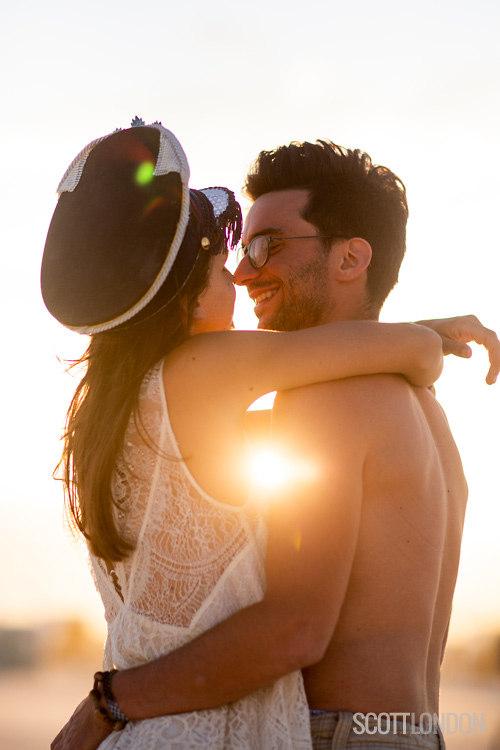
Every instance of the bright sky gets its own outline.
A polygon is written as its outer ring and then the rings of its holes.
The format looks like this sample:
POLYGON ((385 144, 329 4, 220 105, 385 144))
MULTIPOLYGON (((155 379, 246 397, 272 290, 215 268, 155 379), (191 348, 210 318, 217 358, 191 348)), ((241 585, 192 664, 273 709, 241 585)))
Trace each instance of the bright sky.
MULTIPOLYGON (((261 150, 296 140, 327 137, 342 145, 367 150, 375 162, 391 167, 407 185, 411 215, 408 230, 408 250, 399 285, 384 309, 383 320, 415 319, 473 312, 491 327, 500 330, 498 208, 500 204, 497 145, 500 122, 500 52, 498 44, 500 5, 492 0, 349 1, 315 0, 306 3, 255 0, 250 5, 222 0, 170 4, 160 0, 89 0, 84 4, 28 0, 3 10, 0 32, 1 90, 3 109, 0 197, 0 302, 4 332, 0 398, 2 416, 0 498, 0 625, 32 624, 67 616, 99 617, 101 609, 82 556, 62 526, 62 493, 50 477, 59 453, 58 440, 73 384, 56 359, 79 355, 84 342, 52 321, 39 298, 39 269, 45 236, 55 203, 55 189, 67 165, 89 140, 127 125, 136 114, 148 122, 158 119, 176 134, 187 152, 194 187, 223 184, 239 191, 247 166, 261 150)), ((500 501, 497 470, 500 389, 483 384, 487 368, 483 352, 476 351, 472 362, 448 361, 438 390, 460 447, 470 486, 470 501, 451 637, 471 636, 500 623, 500 501)), ((253 326, 245 300, 238 301, 237 322, 244 327, 253 326)))

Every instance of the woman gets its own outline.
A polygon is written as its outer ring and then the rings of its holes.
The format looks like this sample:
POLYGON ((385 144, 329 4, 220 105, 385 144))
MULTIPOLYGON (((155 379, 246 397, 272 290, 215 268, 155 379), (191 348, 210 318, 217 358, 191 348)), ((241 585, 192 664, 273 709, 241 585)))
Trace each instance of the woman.
MULTIPOLYGON (((104 669, 133 667, 174 650, 238 610, 261 599, 264 591, 263 559, 267 537, 263 510, 251 492, 245 461, 246 442, 242 424, 247 407, 262 394, 326 380, 379 372, 401 372, 417 385, 430 385, 439 375, 442 363, 441 339, 431 331, 411 324, 385 325, 368 322, 339 323, 292 333, 231 331, 235 291, 232 276, 224 266, 228 247, 237 244, 241 229, 241 213, 232 193, 220 187, 201 192, 188 189, 189 170, 183 150, 173 135, 159 124, 122 130, 90 144, 73 162, 59 186, 60 197, 49 229, 42 268, 42 291, 47 308, 63 325, 92 337, 82 361, 88 366, 68 412, 62 468, 71 518, 88 541, 93 574, 104 604, 108 630, 104 669)), ((111 726, 117 730, 104 741, 102 748, 223 748, 310 748, 307 706, 299 673, 290 674, 238 701, 219 708, 127 723, 112 694, 112 673, 97 676, 93 694, 105 736, 111 726)))

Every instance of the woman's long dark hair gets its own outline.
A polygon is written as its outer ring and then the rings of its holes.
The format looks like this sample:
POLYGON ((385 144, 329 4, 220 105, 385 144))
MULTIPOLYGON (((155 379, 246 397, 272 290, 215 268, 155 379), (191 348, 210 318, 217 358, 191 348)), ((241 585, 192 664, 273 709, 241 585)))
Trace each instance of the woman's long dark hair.
POLYGON ((132 321, 122 327, 93 335, 86 351, 72 366, 85 365, 86 371, 76 390, 67 413, 62 457, 57 469, 64 484, 66 511, 71 527, 84 534, 94 555, 109 561, 120 561, 133 550, 132 543, 121 536, 115 524, 113 510, 112 481, 128 422, 138 403, 139 388, 147 371, 188 337, 196 301, 208 283, 210 253, 202 251, 183 290, 161 310, 139 322, 132 321))

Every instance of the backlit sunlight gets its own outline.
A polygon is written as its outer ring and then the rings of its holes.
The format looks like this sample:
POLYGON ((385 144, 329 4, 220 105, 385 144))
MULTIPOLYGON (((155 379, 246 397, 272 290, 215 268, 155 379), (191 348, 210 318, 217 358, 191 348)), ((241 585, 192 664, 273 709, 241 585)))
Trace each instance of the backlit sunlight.
POLYGON ((249 457, 249 468, 252 484, 258 489, 266 491, 278 491, 293 482, 313 479, 315 475, 315 467, 305 461, 297 460, 297 456, 290 456, 279 450, 266 446, 253 448, 249 457))

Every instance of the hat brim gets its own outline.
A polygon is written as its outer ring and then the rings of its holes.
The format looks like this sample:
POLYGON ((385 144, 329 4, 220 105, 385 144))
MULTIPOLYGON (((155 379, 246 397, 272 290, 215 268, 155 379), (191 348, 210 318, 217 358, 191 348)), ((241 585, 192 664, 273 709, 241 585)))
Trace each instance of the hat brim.
POLYGON ((93 333, 115 327, 133 317, 150 302, 169 278, 164 294, 174 295, 193 262, 192 258, 184 257, 176 263, 189 219, 189 170, 184 153, 174 136, 160 125, 121 130, 98 142, 72 164, 61 184, 63 189, 48 231, 41 271, 42 294, 47 308, 65 326, 82 333, 93 333), (75 186, 73 176, 79 168, 80 174, 75 186))

